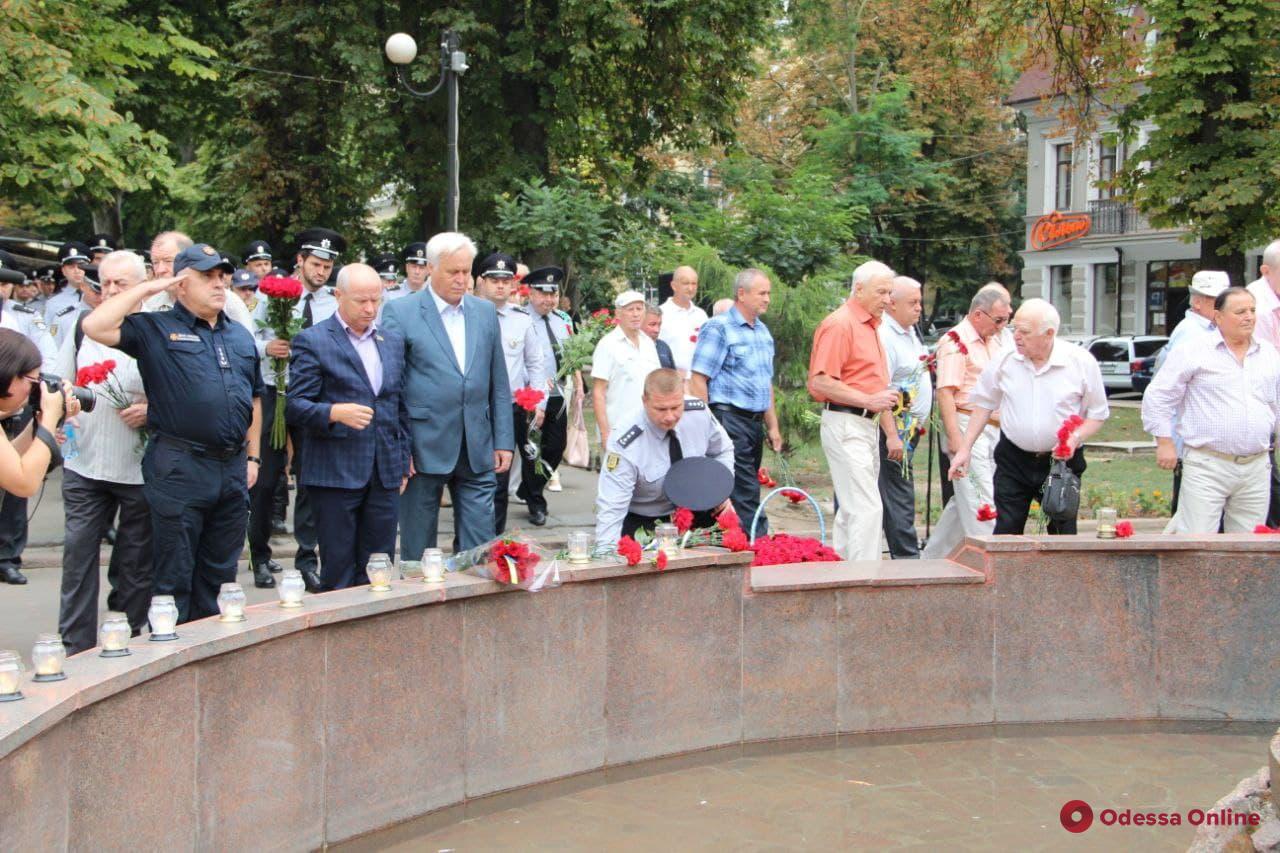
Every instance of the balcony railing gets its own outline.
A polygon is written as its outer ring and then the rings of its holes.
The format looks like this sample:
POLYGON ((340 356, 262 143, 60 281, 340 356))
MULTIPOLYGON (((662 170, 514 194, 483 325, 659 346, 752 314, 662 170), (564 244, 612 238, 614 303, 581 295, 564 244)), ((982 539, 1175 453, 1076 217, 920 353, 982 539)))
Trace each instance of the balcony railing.
POLYGON ((1089 211, 1091 219, 1090 233, 1094 235, 1133 233, 1152 230, 1148 220, 1131 204, 1113 200, 1095 200, 1089 202, 1089 211))

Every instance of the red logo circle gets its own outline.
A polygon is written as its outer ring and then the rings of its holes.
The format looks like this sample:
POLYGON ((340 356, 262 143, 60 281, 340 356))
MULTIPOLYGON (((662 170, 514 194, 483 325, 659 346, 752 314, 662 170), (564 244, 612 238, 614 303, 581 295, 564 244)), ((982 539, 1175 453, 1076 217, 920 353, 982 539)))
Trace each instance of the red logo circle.
POLYGON ((1060 820, 1064 829, 1073 833, 1082 833, 1090 827, 1093 821, 1093 810, 1084 800, 1073 800, 1065 803, 1060 812, 1060 820))

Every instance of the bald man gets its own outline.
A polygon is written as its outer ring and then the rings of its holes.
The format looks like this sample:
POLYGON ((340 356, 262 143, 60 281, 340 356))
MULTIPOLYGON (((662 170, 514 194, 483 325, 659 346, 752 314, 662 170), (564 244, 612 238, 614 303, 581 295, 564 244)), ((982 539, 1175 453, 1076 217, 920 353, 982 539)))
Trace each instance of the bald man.
POLYGON ((403 343, 398 332, 377 325, 384 288, 376 270, 364 263, 345 265, 337 275, 335 314, 303 331, 292 340, 286 415, 289 424, 300 426, 300 481, 308 490, 317 527, 321 588, 327 591, 368 583, 366 568, 371 552, 394 556, 400 492, 407 481, 410 466, 409 417, 401 391, 404 376, 403 343))
POLYGON ((672 296, 661 305, 662 321, 659 339, 670 347, 675 367, 684 379, 689 380, 693 356, 699 331, 708 318, 705 311, 693 303, 698 287, 698 274, 691 266, 681 266, 676 269, 671 282, 672 296))

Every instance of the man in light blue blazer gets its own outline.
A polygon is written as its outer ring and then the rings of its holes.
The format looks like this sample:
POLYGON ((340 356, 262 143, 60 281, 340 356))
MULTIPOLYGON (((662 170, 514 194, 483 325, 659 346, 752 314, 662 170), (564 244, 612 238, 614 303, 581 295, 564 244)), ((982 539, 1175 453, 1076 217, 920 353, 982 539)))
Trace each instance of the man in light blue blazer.
POLYGON ((383 328, 402 339, 406 373, 403 393, 410 422, 413 468, 400 505, 401 554, 404 560, 419 560, 424 549, 436 546, 439 509, 443 487, 450 488, 455 517, 455 549, 469 549, 494 538, 494 499, 497 475, 510 467, 514 449, 511 398, 496 312, 492 303, 468 295, 472 264, 478 249, 465 234, 446 232, 435 235, 426 246, 429 286, 384 306, 383 328))
POLYGON ((366 571, 370 553, 395 554, 399 493, 409 473, 409 425, 402 394, 404 379, 403 344, 397 334, 379 328, 376 319, 382 299, 382 283, 375 269, 364 264, 348 264, 337 275, 337 312, 293 338, 286 416, 297 429, 300 481, 309 491, 316 522, 320 561, 320 587, 326 591, 369 583, 366 571))

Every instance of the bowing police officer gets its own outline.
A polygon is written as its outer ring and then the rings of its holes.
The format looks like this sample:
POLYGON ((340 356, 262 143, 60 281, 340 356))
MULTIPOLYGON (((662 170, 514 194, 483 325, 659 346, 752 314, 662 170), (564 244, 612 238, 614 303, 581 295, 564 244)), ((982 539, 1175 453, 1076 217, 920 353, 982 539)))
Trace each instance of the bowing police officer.
MULTIPOLYGON (((554 471, 561 464, 567 441, 567 397, 574 377, 557 378, 561 362, 561 346, 573 333, 571 321, 557 310, 565 273, 560 267, 549 266, 527 273, 521 281, 530 288, 527 310, 543 357, 546 380, 544 390, 547 395, 545 413, 541 429, 540 454, 547 470, 554 471)), ((518 494, 528 505, 531 522, 535 524, 545 522, 548 505, 545 495, 548 480, 526 454, 522 454, 522 476, 518 494)))
POLYGON ((676 370, 663 368, 650 372, 644 382, 642 410, 623 421, 611 432, 598 484, 595 537, 598 543, 609 545, 642 529, 651 531, 658 522, 667 520, 676 507, 664 488, 668 471, 679 461, 694 457, 709 457, 723 469, 710 471, 711 476, 704 476, 708 487, 722 488, 712 503, 692 509, 718 512, 730 506, 727 497, 733 486, 733 445, 724 429, 711 415, 703 401, 684 395, 684 380, 676 370))
POLYGON ((143 457, 144 492, 152 511, 155 593, 174 595, 182 623, 218 613, 216 600, 221 584, 234 581, 247 525, 248 491, 258 475, 262 384, 253 337, 240 324, 230 321, 222 309, 227 299, 226 280, 233 267, 211 245, 195 244, 179 252, 173 260, 174 277, 149 280, 107 299, 81 323, 87 336, 136 358, 148 402, 148 425, 152 438, 143 457), (142 301, 172 286, 175 303, 171 311, 139 312, 142 301))

